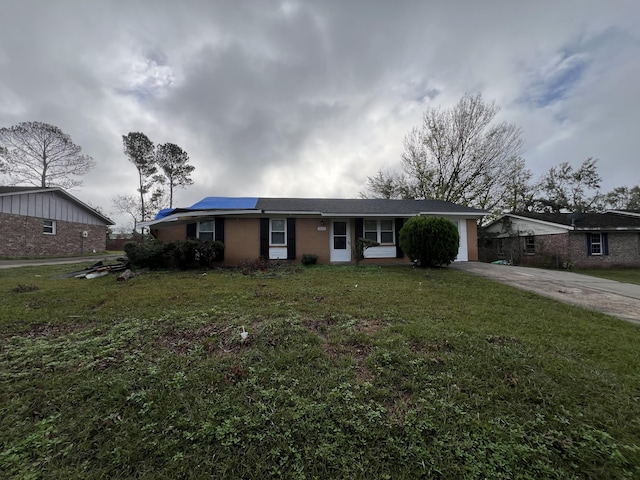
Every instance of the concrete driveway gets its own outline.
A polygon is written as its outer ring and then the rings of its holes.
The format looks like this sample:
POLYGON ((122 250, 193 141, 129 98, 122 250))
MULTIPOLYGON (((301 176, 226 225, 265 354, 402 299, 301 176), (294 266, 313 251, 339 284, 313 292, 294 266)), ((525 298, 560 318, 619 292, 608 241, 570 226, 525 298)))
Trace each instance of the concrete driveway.
POLYGON ((451 267, 558 300, 601 312, 640 324, 640 285, 630 284, 564 271, 491 264, 478 262, 456 262, 451 267))

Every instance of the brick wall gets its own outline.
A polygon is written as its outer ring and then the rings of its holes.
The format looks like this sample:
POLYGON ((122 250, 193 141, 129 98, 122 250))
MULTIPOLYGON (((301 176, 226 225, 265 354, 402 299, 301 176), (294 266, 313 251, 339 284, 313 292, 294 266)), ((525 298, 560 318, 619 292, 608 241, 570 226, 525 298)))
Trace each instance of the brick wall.
POLYGON ((603 268, 626 267, 640 267, 640 234, 636 232, 608 232, 609 255, 588 255, 586 233, 570 232, 564 234, 535 236, 535 253, 531 255, 524 253, 524 237, 509 237, 503 239, 503 254, 498 254, 498 238, 481 239, 480 244, 481 261, 490 262, 501 259, 511 261, 516 265, 533 266, 551 268, 562 268, 569 264, 574 268, 603 268))
POLYGON ((44 256, 67 255, 89 253, 93 251, 104 251, 106 247, 106 239, 107 227, 103 225, 92 225, 60 221, 56 221, 56 234, 43 234, 43 219, 9 214, 0 214, 0 256, 44 256), (89 233, 85 239, 81 235, 85 231, 89 233))
POLYGON ((640 235, 636 232, 609 232, 608 237, 609 255, 587 255, 587 241, 585 233, 571 233, 570 245, 572 260, 572 265, 577 268, 602 268, 625 267, 640 267, 640 235))

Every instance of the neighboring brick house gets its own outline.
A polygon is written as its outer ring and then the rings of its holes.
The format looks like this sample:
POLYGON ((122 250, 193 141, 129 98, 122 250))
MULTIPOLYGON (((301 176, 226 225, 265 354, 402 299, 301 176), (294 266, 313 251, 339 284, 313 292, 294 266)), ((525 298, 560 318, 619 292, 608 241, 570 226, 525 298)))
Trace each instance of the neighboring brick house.
POLYGON ((115 224, 111 220, 60 188, 20 187, 0 187, 0 256, 14 257, 21 256, 49 256, 81 254, 96 251, 105 251, 108 226, 115 224))
POLYGON ((611 211, 603 213, 507 213, 484 227, 479 244, 479 254, 482 261, 489 262, 504 260, 515 264, 559 268, 575 267, 579 268, 640 267, 640 214, 632 212, 611 211))
POLYGON ((154 221, 146 222, 138 225, 150 228, 152 235, 161 240, 209 239, 222 241, 225 245, 223 264, 234 265, 261 257, 271 259, 301 260, 303 254, 316 254, 320 263, 355 262, 352 248, 357 238, 367 238, 380 244, 365 250, 365 263, 409 263, 398 245, 398 233, 407 219, 418 215, 443 217, 452 221, 458 228, 460 239, 457 261, 477 260, 477 223, 487 212, 442 201, 432 200, 265 198, 244 197, 238 198, 208 197, 190 207, 162 211, 154 221))

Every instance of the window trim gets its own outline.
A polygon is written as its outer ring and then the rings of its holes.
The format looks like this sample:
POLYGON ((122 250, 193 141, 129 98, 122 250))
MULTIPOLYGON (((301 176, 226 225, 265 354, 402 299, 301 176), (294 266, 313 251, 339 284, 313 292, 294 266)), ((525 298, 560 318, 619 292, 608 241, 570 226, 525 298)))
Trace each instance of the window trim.
POLYGON ((365 218, 363 221, 363 228, 362 232, 363 238, 367 238, 367 232, 374 232, 371 229, 367 230, 366 226, 367 222, 376 222, 376 242, 383 246, 395 246, 396 231, 395 222, 393 219, 385 218, 365 218), (382 233, 391 233, 391 242, 382 242, 382 233), (391 229, 382 229, 382 221, 386 221, 390 222, 391 229))
POLYGON ((56 220, 48 219, 43 219, 43 234, 46 235, 56 235, 57 231, 57 229, 56 220), (47 225, 47 222, 50 222, 50 225, 47 225), (50 231, 46 230, 50 229, 50 231))
POLYGON ((497 241, 497 254, 499 255, 503 255, 505 254, 504 247, 504 238, 498 238, 497 241))
POLYGON ((535 255, 535 236, 532 235, 528 235, 524 237, 524 254, 527 255, 535 255))
POLYGON ((598 232, 594 233, 589 233, 590 237, 589 241, 590 249, 589 255, 594 256, 600 256, 604 255, 603 248, 604 245, 602 233, 598 232), (598 252, 594 252, 594 248, 596 245, 598 248, 598 252), (597 237, 597 241, 593 241, 596 239, 597 237))
POLYGON ((283 247, 287 246, 287 222, 286 218, 269 218, 269 246, 279 247, 283 247), (283 243, 275 243, 273 240, 273 233, 283 233, 283 243), (273 221, 279 221, 283 222, 283 226, 284 226, 283 230, 273 230, 273 221))
MULTIPOLYGON (((215 239, 215 220, 211 219, 212 220, 198 221, 197 224, 196 238, 199 240, 203 240, 201 237, 201 233, 211 233, 211 237, 210 241, 215 239), (201 228, 201 224, 203 223, 211 223, 213 229, 209 230, 202 230, 201 228)), ((205 239, 208 240, 210 239, 205 239)))

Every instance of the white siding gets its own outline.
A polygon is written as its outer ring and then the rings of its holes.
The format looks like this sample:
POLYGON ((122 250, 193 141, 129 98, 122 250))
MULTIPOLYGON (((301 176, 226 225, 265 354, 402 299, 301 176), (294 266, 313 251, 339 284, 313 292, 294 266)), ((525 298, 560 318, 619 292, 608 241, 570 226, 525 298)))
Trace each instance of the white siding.
POLYGON ((287 259, 287 247, 270 247, 269 250, 269 259, 287 259))
MULTIPOLYGON (((510 229, 512 234, 518 233, 519 236, 550 235, 567 233, 566 232, 570 229, 557 226, 510 217, 511 223, 510 229)), ((504 230, 502 222, 497 222, 486 229, 492 233, 497 233, 499 237, 506 237, 510 233, 502 231, 504 230)))
POLYGON ((466 219, 459 219, 447 218, 452 222, 457 225, 460 238, 458 254, 455 261, 468 261, 468 243, 467 234, 466 219))
POLYGON ((375 247, 370 247, 364 250, 364 258, 396 258, 396 246, 377 246, 375 247))

